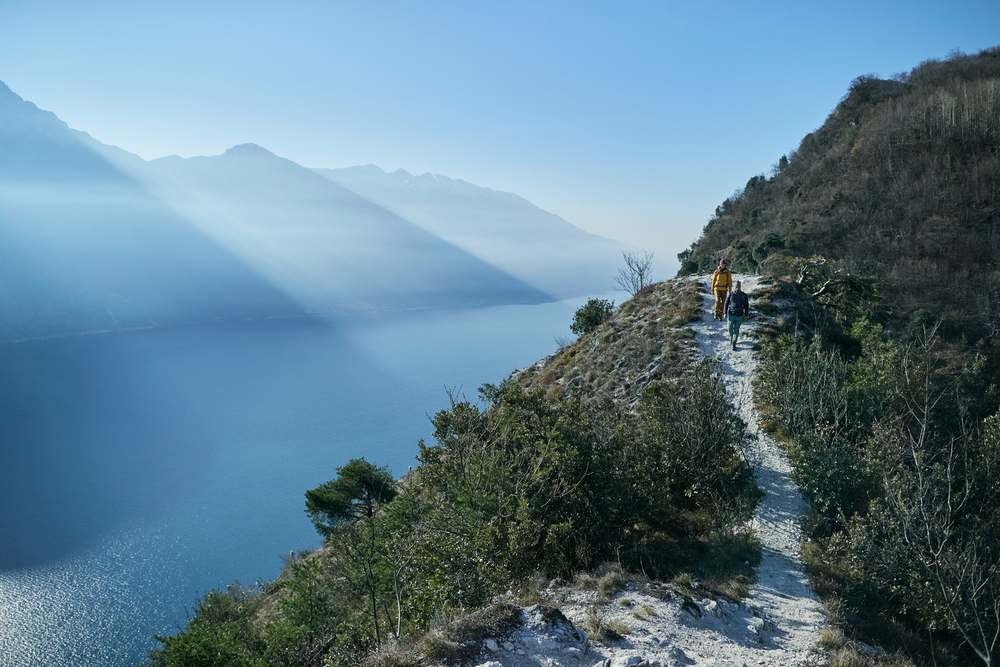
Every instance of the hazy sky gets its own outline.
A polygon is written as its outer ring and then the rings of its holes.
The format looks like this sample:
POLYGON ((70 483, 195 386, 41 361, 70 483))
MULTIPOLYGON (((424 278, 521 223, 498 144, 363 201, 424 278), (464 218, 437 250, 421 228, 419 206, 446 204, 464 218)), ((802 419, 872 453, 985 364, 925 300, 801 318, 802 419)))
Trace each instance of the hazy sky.
POLYGON ((16 93, 98 139, 145 157, 215 155, 236 144, 252 142, 308 167, 341 167, 372 163, 388 171, 432 172, 517 194, 587 230, 655 250, 664 270, 698 236, 716 206, 754 175, 765 172, 823 122, 857 75, 872 73, 887 77, 958 49, 970 53, 1000 44, 1000 2, 994 0, 803 2, 592 2, 308 0, 216 2, 209 0, 0 2, 0 78, 16 93))

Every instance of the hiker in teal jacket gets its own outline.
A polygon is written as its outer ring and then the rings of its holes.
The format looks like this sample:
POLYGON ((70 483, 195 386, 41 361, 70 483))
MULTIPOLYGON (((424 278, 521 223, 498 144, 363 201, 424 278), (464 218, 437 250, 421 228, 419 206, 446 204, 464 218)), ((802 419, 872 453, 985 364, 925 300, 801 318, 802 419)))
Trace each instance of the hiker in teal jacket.
POLYGON ((741 290, 741 281, 737 280, 734 285, 734 289, 726 299, 724 308, 728 318, 728 330, 732 343, 732 349, 736 351, 736 344, 738 339, 740 326, 744 320, 749 314, 749 300, 747 295, 741 290))

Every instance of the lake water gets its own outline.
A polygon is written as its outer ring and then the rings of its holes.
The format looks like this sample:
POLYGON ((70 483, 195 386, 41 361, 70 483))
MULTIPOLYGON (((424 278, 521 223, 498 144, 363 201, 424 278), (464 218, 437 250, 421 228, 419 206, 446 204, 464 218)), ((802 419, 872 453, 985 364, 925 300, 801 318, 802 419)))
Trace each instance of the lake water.
POLYGON ((565 335, 581 299, 550 304, 386 315, 348 321, 302 320, 105 334, 0 345, 0 663, 0 667, 137 665, 155 645, 154 633, 173 634, 186 623, 188 609, 206 592, 238 580, 246 584, 276 577, 285 554, 321 543, 304 511, 304 491, 336 476, 335 468, 361 456, 401 476, 415 461, 418 439, 431 437, 428 416, 448 406, 446 388, 459 389, 473 401, 482 382, 498 383, 514 369, 531 364, 555 349, 554 336, 565 335))

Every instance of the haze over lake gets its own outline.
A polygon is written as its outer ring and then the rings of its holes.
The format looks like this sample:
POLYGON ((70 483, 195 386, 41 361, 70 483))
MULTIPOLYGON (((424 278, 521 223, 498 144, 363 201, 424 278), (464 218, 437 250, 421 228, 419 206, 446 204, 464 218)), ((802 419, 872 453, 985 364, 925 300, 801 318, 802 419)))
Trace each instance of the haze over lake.
POLYGON ((186 623, 186 610, 213 588, 277 577, 283 555, 321 543, 304 511, 304 492, 336 476, 336 468, 360 456, 401 476, 414 461, 418 442, 432 431, 428 417, 448 405, 448 389, 475 400, 481 383, 498 383, 515 368, 533 363, 556 347, 552 337, 568 334, 573 313, 587 295, 608 290, 626 245, 587 233, 516 195, 441 176, 383 172, 375 167, 311 170, 253 144, 237 145, 216 156, 146 160, 77 131, 0 84, 0 455, 0 667, 137 665, 155 644, 153 634, 173 635, 186 623))
POLYGON ((553 337, 567 332, 580 299, 539 305, 406 313, 338 322, 322 319, 168 329, 61 338, 0 346, 0 424, 6 464, 0 471, 0 530, 5 535, 0 557, 0 666, 137 664, 155 644, 152 633, 173 634, 200 595, 238 580, 246 584, 277 577, 282 555, 321 543, 304 511, 304 491, 336 476, 335 468, 359 456, 400 474, 416 463, 417 441, 432 431, 428 416, 448 405, 446 386, 475 401, 478 385, 499 382, 511 371, 534 362, 555 349, 553 337))

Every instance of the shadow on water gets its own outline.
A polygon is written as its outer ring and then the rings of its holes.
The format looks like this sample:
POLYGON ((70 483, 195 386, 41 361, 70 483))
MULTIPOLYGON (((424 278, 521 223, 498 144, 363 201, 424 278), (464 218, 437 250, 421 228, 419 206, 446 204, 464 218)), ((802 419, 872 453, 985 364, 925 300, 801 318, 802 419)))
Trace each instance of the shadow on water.
POLYGON ((223 477, 246 466, 244 459, 293 434, 276 432, 276 425, 296 415, 282 413, 308 401, 302 392, 323 392, 331 377, 320 373, 371 373, 362 356, 352 353, 344 337, 330 321, 302 319, 264 325, 189 328, 34 341, 0 346, 0 445, 5 463, 0 469, 0 532, 5 536, 0 551, 0 570, 37 566, 83 552, 119 526, 187 504, 223 477))

